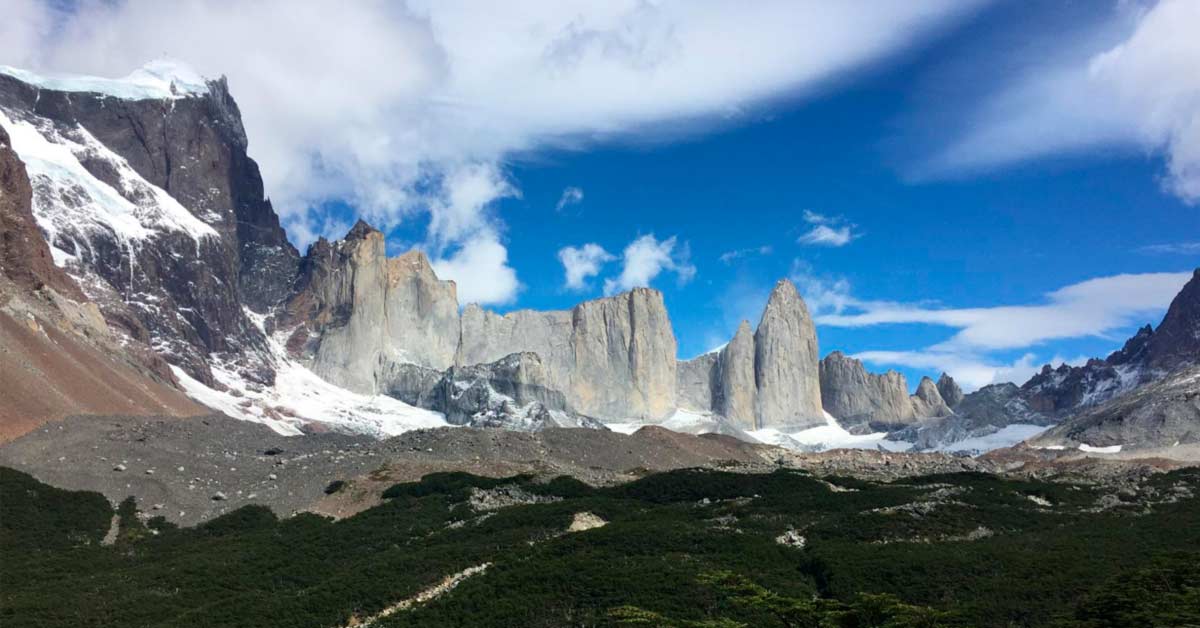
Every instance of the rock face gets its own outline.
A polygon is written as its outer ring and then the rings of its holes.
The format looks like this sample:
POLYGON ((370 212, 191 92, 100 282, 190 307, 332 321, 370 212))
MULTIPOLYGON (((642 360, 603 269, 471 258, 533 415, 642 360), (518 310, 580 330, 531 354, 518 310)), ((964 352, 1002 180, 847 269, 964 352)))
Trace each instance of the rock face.
POLYGON ((1149 369, 1166 372, 1200 363, 1200 268, 1196 268, 1190 279, 1172 302, 1159 326, 1144 341, 1144 351, 1130 351, 1128 344, 1125 351, 1134 355, 1111 356, 1107 359, 1109 363, 1119 363, 1123 361, 1141 362, 1149 369))
POLYGON ((942 398, 934 381, 928 377, 923 377, 919 383, 916 392, 911 398, 914 408, 914 414, 920 418, 931 418, 947 416, 953 413, 942 398))
POLYGON ((953 409, 961 403, 964 397, 963 391, 951 376, 944 372, 940 376, 937 382, 937 388, 942 398, 948 407, 953 409))
POLYGON ((6 129, 0 125, 0 375, 0 443, 24 434, 46 422, 81 413, 132 413, 170 415, 193 415, 207 412, 174 388, 174 379, 163 360, 139 339, 114 335, 94 303, 88 300, 71 277, 54 264, 50 249, 38 229, 32 206, 33 191, 25 165, 12 148, 6 129))
POLYGON ((902 374, 890 370, 883 374, 873 374, 868 372, 862 363, 835 350, 820 362, 820 379, 822 402, 825 409, 837 418, 842 425, 848 429, 858 426, 885 426, 911 424, 917 417, 913 403, 909 396, 906 379, 902 374))
POLYGON ((46 286, 77 300, 83 300, 83 295, 74 281, 54 264, 49 248, 38 229, 32 210, 32 189, 25 165, 12 149, 8 132, 0 125, 0 193, 0 272, 19 287, 28 290, 36 290, 46 286))
POLYGON ((39 156, 28 164, 34 218, 56 259, 103 312, 110 325, 135 340, 146 343, 201 382, 214 383, 210 365, 215 358, 244 377, 269 384, 274 376, 269 360, 264 358, 264 337, 244 313, 243 306, 260 311, 286 297, 298 258, 264 194, 257 166, 246 154, 246 139, 238 111, 224 80, 212 81, 193 93, 140 97, 119 97, 96 92, 49 89, 0 73, 0 126, 6 126, 14 151, 39 156))
POLYGON ((742 321, 730 342, 719 352, 715 367, 714 410, 742 429, 754 429, 758 426, 757 401, 758 395, 756 375, 756 340, 747 321, 742 321))
POLYGON ((712 411, 713 407, 716 371, 716 365, 720 353, 715 351, 695 357, 691 360, 677 361, 677 369, 676 402, 680 408, 691 411, 706 412, 712 411))
POLYGON ((1096 447, 1121 446, 1121 451, 1200 443, 1200 367, 1185 367, 1158 381, 1139 388, 1132 392, 1086 410, 1045 432, 1030 442, 1037 446, 1067 446, 1073 448, 1081 444, 1096 447))
POLYGON ((773 289, 754 337, 757 422, 759 427, 774 427, 801 428, 825 424, 821 403, 818 362, 818 347, 814 325, 806 306, 792 283, 787 280, 780 280, 773 289))
POLYGON ((459 342, 456 289, 453 282, 438 280, 424 254, 416 251, 388 260, 383 234, 360 220, 344 239, 332 244, 322 238, 312 245, 304 256, 294 294, 273 325, 287 334, 286 346, 293 356, 308 361, 316 373, 327 380, 359 393, 383 393, 397 386, 396 377, 404 377, 397 365, 410 364, 439 371, 452 366, 459 342))
POLYGON ((733 430, 754 430, 764 428, 802 429, 826 423, 822 404, 815 329, 805 305, 790 280, 780 280, 772 292, 757 329, 753 333, 748 322, 742 321, 731 341, 720 350, 680 364, 679 395, 681 408, 714 413, 733 430))
POLYGON ((570 404, 580 413, 598 418, 656 420, 668 416, 676 407, 676 345, 661 293, 640 287, 626 293, 582 303, 570 311, 537 312, 526 310, 500 315, 469 305, 463 312, 458 364, 463 365, 491 362, 511 353, 530 352, 538 354, 546 366, 552 387, 564 391, 570 404))
POLYGON ((907 380, 902 374, 890 370, 883 374, 873 374, 867 371, 861 362, 835 351, 826 356, 820 363, 822 401, 826 410, 838 418, 840 424, 848 429, 891 431, 915 424, 927 419, 949 416, 953 413, 941 396, 934 382, 926 377, 921 380, 914 395, 909 396, 907 380))
POLYGON ((520 353, 507 356, 493 363, 449 368, 420 405, 441 409, 450 423, 467 426, 513 429, 521 431, 539 431, 551 427, 584 427, 596 429, 606 429, 601 422, 572 412, 564 394, 551 387, 549 374, 539 357, 532 353, 520 353))
MULTIPOLYGON (((329 381, 358 392, 389 395, 455 416, 462 415, 446 394, 435 398, 427 395, 446 369, 498 363, 515 354, 536 354, 540 385, 560 393, 573 411, 598 418, 654 420, 667 416, 675 409, 675 341, 660 292, 644 289, 583 303, 568 311, 519 311, 501 315, 471 304, 459 315, 455 283, 438 279, 425 255, 416 250, 388 260, 383 234, 360 220, 343 240, 333 243, 321 239, 310 247, 302 262, 292 298, 270 326, 285 337, 288 351, 329 381)), ((553 411, 566 411, 566 406, 542 403, 553 411)))

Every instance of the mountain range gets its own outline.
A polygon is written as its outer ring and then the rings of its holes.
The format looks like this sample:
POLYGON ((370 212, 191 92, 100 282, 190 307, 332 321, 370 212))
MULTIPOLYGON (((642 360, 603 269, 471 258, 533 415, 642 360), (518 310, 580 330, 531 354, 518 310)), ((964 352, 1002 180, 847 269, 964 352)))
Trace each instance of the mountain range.
POLYGON ((982 449, 1013 444, 1056 425, 1030 443, 1043 448, 1159 447, 1200 441, 1200 380, 1192 369, 1200 364, 1200 268, 1156 327, 1145 326, 1118 351, 1080 366, 1047 367, 1023 384, 994 384, 965 395, 949 374, 920 380, 913 394, 899 372, 870 373, 861 362, 836 350, 821 358, 814 321, 796 286, 784 278, 775 285, 755 326, 745 320, 721 349, 682 361, 662 294, 647 287, 580 303, 569 310, 495 312, 458 300, 455 283, 440 279, 420 249, 388 258, 384 234, 361 220, 339 241, 317 240, 302 254, 291 245, 264 190, 258 166, 247 154, 248 138, 226 80, 199 81, 171 64, 155 62, 124 81, 52 79, 0 67, 0 360, 6 380, 0 391, 0 439, 15 438, 48 421, 76 414, 202 415, 208 408, 268 426, 282 434, 337 430, 381 436, 445 424, 530 431, 559 427, 623 430, 653 424, 690 432, 712 431, 803 450, 851 444, 889 449, 982 449))

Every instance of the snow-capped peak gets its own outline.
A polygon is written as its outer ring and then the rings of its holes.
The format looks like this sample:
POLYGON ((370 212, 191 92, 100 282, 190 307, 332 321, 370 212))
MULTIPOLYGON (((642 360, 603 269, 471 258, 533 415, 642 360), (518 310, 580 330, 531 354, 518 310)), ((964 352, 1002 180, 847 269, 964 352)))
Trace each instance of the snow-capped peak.
POLYGON ((95 93, 128 100, 163 99, 176 99, 206 94, 209 90, 206 79, 185 63, 167 57, 163 57, 152 61, 123 78, 115 79, 84 75, 43 75, 23 69, 0 65, 0 74, 6 74, 26 83, 48 90, 95 93))

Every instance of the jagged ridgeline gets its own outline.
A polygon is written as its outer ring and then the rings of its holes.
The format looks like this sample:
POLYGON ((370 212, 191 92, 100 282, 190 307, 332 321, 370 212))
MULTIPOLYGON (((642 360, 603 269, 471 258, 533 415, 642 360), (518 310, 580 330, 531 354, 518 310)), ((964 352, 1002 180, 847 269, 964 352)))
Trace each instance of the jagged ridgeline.
POLYGON ((455 284, 438 277, 426 255, 416 250, 389 259, 382 233, 360 220, 340 241, 316 240, 302 256, 290 243, 265 192, 240 116, 225 79, 207 80, 176 64, 156 61, 124 79, 48 78, 0 66, 0 208, 4 222, 1 329, 13 351, 1 359, 28 366, 0 394, 10 411, 8 439, 48 419, 79 413, 113 412, 191 414, 205 411, 177 392, 232 416, 264 423, 283 433, 329 429, 385 435, 447 423, 524 430, 660 423, 681 431, 713 431, 800 448, 834 444, 793 438, 815 427, 841 436, 879 434, 872 446, 933 448, 1018 427, 1014 441, 1199 361, 1200 279, 1189 283, 1157 330, 1148 326, 1108 359, 1043 371, 1023 386, 999 384, 965 395, 949 375, 920 381, 913 395, 901 373, 870 374, 861 363, 836 351, 821 359, 813 318, 789 280, 776 283, 757 322, 744 321, 721 349, 682 362, 662 293, 644 287, 558 311, 522 310, 501 314, 458 301, 455 284), (119 372, 122 393, 104 397, 102 380, 83 388, 78 372, 119 372), (70 364, 34 360, 53 353, 70 364))
POLYGON ((817 365, 818 349, 811 317, 791 283, 777 285, 751 338, 744 333, 721 354, 678 366, 676 339, 660 292, 644 288, 582 303, 567 311, 498 313, 458 302, 454 283, 438 279, 425 255, 417 250, 388 259, 383 234, 360 221, 340 241, 317 240, 302 257, 288 242, 263 188, 236 105, 224 80, 206 81, 172 65, 157 62, 122 81, 44 78, 11 68, 0 74, 0 119, 27 171, 32 217, 55 263, 69 278, 50 288, 97 306, 113 334, 165 358, 173 375, 193 397, 227 412, 289 428, 315 421, 333 423, 379 394, 443 413, 451 422, 535 429, 549 425, 602 427, 599 421, 662 422, 682 408, 729 417, 741 428, 800 428, 824 424, 817 365), (341 399, 338 411, 315 417, 289 391, 304 388, 300 371, 310 371, 332 386, 326 392, 341 399))

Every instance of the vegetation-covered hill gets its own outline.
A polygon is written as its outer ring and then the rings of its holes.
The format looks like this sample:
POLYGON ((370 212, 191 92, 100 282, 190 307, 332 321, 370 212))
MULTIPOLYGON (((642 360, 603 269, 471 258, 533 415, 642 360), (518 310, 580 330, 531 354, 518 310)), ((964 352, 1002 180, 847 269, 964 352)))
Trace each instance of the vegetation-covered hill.
POLYGON ((664 472, 624 485, 597 490, 565 477, 540 485, 523 476, 500 480, 441 473, 387 490, 384 504, 339 522, 303 514, 280 521, 265 508, 249 506, 195 528, 176 529, 160 519, 139 517, 131 500, 115 510, 98 494, 61 491, 16 471, 0 468, 0 624, 26 627, 82 626, 342 626, 370 620, 382 626, 1059 626, 1200 625, 1200 473, 1192 469, 1155 476, 1135 490, 1118 494, 1096 487, 1016 481, 980 474, 931 476, 884 484, 782 471, 758 475, 697 471, 664 472), (114 515, 120 521, 117 535, 108 534, 114 515))

